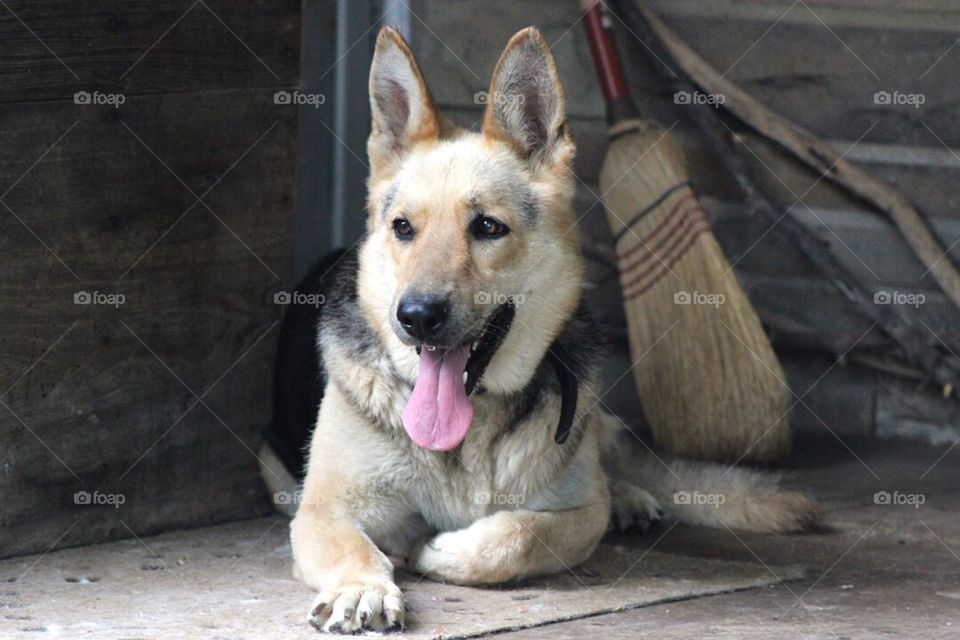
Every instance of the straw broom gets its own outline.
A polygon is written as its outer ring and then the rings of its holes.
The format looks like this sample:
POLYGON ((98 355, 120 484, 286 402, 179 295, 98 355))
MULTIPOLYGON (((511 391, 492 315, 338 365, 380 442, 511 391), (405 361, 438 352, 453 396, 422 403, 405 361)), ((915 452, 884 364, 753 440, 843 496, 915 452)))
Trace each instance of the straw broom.
POLYGON ((667 131, 641 117, 628 91, 613 41, 605 6, 595 0, 581 0, 586 28, 606 103, 610 142, 599 177, 607 218, 614 236, 631 353, 637 363, 633 370, 643 408, 657 443, 672 454, 707 459, 770 461, 787 454, 791 443, 787 415, 787 393, 783 372, 758 318, 722 252, 690 187, 684 157, 667 131))

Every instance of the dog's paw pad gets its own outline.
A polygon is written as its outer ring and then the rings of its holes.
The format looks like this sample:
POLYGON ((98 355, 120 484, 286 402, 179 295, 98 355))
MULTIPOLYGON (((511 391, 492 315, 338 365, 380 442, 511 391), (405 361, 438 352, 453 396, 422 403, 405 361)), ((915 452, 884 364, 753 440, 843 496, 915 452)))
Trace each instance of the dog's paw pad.
POLYGON ((632 531, 646 532, 663 517, 663 512, 657 500, 648 492, 635 485, 624 482, 618 482, 611 486, 612 509, 610 529, 623 532, 632 531))

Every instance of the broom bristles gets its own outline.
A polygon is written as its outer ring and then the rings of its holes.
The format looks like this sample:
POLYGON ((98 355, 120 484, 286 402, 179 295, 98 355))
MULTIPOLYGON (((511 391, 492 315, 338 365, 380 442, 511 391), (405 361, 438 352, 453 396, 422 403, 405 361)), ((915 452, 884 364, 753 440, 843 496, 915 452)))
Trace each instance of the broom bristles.
POLYGON ((641 130, 621 135, 612 142, 600 176, 609 223, 617 239, 617 254, 632 356, 635 362, 634 377, 656 441, 673 454, 696 458, 767 461, 783 456, 790 448, 790 433, 787 421, 787 389, 781 368, 756 313, 739 284, 688 185, 681 154, 662 131, 645 125, 641 130))

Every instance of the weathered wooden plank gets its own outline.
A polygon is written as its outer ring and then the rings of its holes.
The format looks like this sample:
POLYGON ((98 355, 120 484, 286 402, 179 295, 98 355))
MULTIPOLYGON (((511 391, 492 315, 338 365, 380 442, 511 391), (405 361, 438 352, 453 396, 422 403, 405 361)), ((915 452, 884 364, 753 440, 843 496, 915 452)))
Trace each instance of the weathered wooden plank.
POLYGON ((868 435, 874 432, 876 423, 877 374, 871 370, 843 362, 838 364, 833 357, 805 352, 778 349, 778 354, 791 390, 788 403, 791 408, 789 419, 793 430, 843 438, 849 435, 868 435))
MULTIPOLYGON (((960 162, 949 152, 944 151, 953 162, 949 161, 934 148, 897 145, 872 145, 862 150, 855 141, 833 141, 832 145, 879 179, 896 188, 922 211, 933 218, 956 219, 960 217, 956 204, 960 195, 960 162), (903 157, 914 157, 914 162, 904 162, 903 157)), ((813 208, 863 210, 862 203, 842 189, 796 162, 768 141, 752 133, 739 132, 742 143, 748 146, 747 160, 757 181, 775 200, 790 205, 802 197, 802 202, 813 208)), ((713 166, 712 156, 707 156, 700 166, 706 177, 720 170, 713 166)), ((690 136, 686 153, 691 157, 703 156, 697 147, 700 141, 690 136)), ((945 246, 950 246, 956 238, 942 237, 945 246)), ((719 179, 711 179, 705 185, 711 189, 719 179)))
POLYGON ((0 14, 0 39, 4 44, 3 63, 0 68, 0 102, 70 98, 80 89, 122 93, 131 95, 167 91, 202 91, 290 86, 298 82, 300 3, 294 0, 242 2, 184 0, 162 3, 145 0, 93 2, 9 0, 0 14))
POLYGON ((12 212, 0 206, 0 252, 4 257, 0 290, 0 398, 10 409, 0 405, 0 556, 44 550, 73 525, 60 544, 75 544, 256 515, 267 510, 254 452, 270 412, 271 370, 280 309, 271 297, 290 274, 295 107, 273 104, 272 89, 134 96, 118 109, 75 105, 63 100, 0 105, 0 121, 6 142, 0 149, 0 188, 12 212), (124 495, 122 509, 104 509, 73 503, 76 491, 124 495), (120 305, 74 303, 79 292, 124 295, 120 305), (204 205, 190 206, 206 190, 204 205))
MULTIPOLYGON (((893 24, 864 26, 849 20, 824 24, 800 4, 788 13, 806 14, 809 19, 776 21, 777 16, 703 11, 662 15, 669 26, 694 45, 699 53, 767 106, 824 137, 855 140, 864 135, 867 142, 940 147, 931 130, 948 145, 960 146, 960 87, 952 80, 950 61, 955 53, 956 31, 936 27, 932 18, 928 29, 901 29, 896 22, 901 10, 888 6, 883 12, 893 24), (879 103, 873 97, 879 91, 922 94, 923 105, 879 103)), ((440 104, 451 107, 473 106, 475 92, 486 89, 490 73, 505 42, 514 31, 530 24, 539 26, 554 49, 567 93, 569 111, 574 117, 601 118, 604 110, 575 2, 557 5, 547 14, 540 3, 527 0, 478 4, 463 1, 439 2, 424 2, 424 24, 415 29, 414 48, 425 63, 425 72, 440 104), (482 31, 471 27, 479 23, 486 25, 482 31)), ((632 88, 646 110, 666 123, 677 119, 673 90, 658 80, 647 65, 639 44, 627 33, 622 33, 621 43, 632 88)))
POLYGON ((789 11, 796 3, 790 0, 713 0, 709 3, 698 0, 651 0, 649 6, 661 15, 682 18, 688 16, 764 20, 772 23, 778 19, 787 24, 815 24, 826 23, 832 27, 843 26, 908 29, 931 31, 957 31, 960 27, 960 12, 956 3, 951 0, 912 0, 908 3, 898 0, 871 0, 865 3, 854 0, 806 0, 806 11, 789 11))
MULTIPOLYGON (((860 276, 864 282, 874 282, 876 286, 912 287, 921 290, 937 290, 936 285, 893 227, 878 216, 863 211, 797 207, 794 211, 794 215, 833 248, 840 261, 860 276)), ((773 238, 761 237, 771 226, 767 222, 748 217, 737 204, 723 204, 707 199, 705 203, 728 254, 733 261, 742 261, 743 270, 754 270, 768 274, 797 275, 812 275, 817 273, 808 268, 798 269, 803 264, 790 259, 788 255, 792 248, 777 242, 776 227, 769 233, 773 238)), ((935 218, 931 221, 938 234, 945 238, 960 238, 960 222, 954 219, 935 218)), ((955 259, 960 257, 955 247, 951 254, 955 259)))
MULTIPOLYGON (((818 21, 808 24, 772 23, 766 20, 724 20, 719 30, 716 17, 665 16, 665 21, 719 71, 769 108, 823 137, 885 143, 940 147, 940 140, 955 147, 960 141, 957 125, 960 120, 960 89, 951 77, 949 62, 956 38, 954 32, 870 28, 840 25, 829 28, 818 21)), ((629 34, 620 39, 631 63, 627 70, 636 91, 666 102, 674 102, 673 91, 655 79, 646 64, 639 44, 629 34)), ((806 11, 800 4, 795 11, 806 11)))
MULTIPOLYGON (((116 319, 84 319, 3 399, 10 409, 0 407, 0 456, 4 469, 0 489, 3 499, 0 556, 47 550, 71 526, 75 527, 58 545, 80 544, 174 528, 263 514, 268 510, 252 452, 258 444, 260 420, 269 414, 269 394, 263 383, 271 356, 269 334, 204 400, 220 419, 199 405, 178 421, 195 399, 116 319), (75 498, 77 493, 122 496, 120 508, 107 508, 75 498)), ((195 378, 199 370, 224 373, 234 359, 254 342, 266 328, 251 310, 220 318, 219 345, 201 339, 208 327, 193 330, 193 362, 185 366, 160 340, 177 331, 191 337, 187 322, 197 320, 198 312, 183 318, 183 308, 137 320, 132 313, 118 312, 178 375, 195 378), (147 325, 151 322, 163 325, 164 336, 147 325)), ((42 328, 49 333, 63 329, 63 324, 42 328)), ((207 388, 198 385, 196 392, 201 395, 207 388)), ((217 313, 207 305, 207 316, 217 313)))
MULTIPOLYGON (((134 97, 118 109, 77 105, 59 101, 35 103, 28 106, 0 105, 0 120, 6 144, 0 146, 0 179, 5 203, 82 279, 119 279, 178 218, 209 188, 205 201, 228 225, 255 230, 270 223, 270 216, 284 215, 293 198, 284 177, 292 170, 291 148, 296 107, 272 104, 272 90, 134 97), (231 203, 222 200, 232 189, 241 191, 231 203)), ((28 264, 26 258, 17 259, 18 252, 32 252, 39 241, 18 243, 0 238, 13 264, 28 264)), ((240 236, 256 253, 258 244, 273 237, 249 232, 240 236)), ((189 217, 213 215, 200 204, 188 213, 189 217)), ((55 262, 55 278, 72 277, 68 270, 55 262)), ((3 221, 17 224, 11 213, 3 209, 3 221)), ((192 261, 189 252, 172 264, 192 261)))

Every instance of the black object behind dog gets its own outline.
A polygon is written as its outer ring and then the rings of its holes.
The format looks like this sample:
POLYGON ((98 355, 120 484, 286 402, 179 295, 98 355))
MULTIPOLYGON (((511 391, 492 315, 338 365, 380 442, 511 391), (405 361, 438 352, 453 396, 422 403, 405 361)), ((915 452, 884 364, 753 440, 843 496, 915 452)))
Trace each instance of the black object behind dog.
MULTIPOLYGON (((304 476, 306 452, 316 421, 318 408, 326 382, 326 377, 321 367, 321 355, 316 343, 316 331, 324 306, 292 304, 287 307, 281 326, 274 375, 273 421, 266 432, 266 439, 289 472, 301 482, 304 476)), ((352 252, 340 249, 326 255, 318 261, 295 289, 293 293, 329 297, 339 264, 352 252)))

